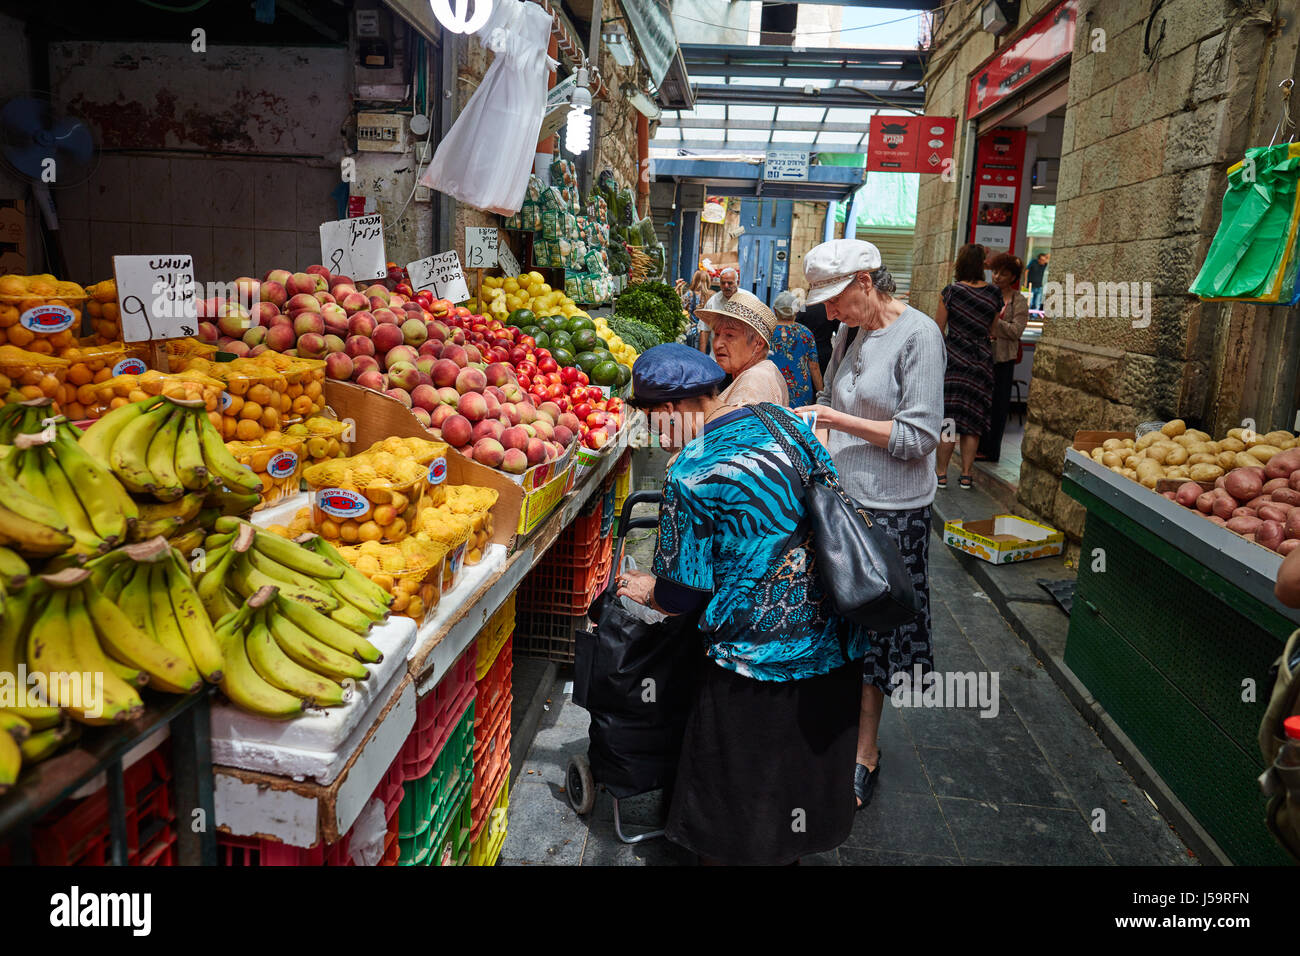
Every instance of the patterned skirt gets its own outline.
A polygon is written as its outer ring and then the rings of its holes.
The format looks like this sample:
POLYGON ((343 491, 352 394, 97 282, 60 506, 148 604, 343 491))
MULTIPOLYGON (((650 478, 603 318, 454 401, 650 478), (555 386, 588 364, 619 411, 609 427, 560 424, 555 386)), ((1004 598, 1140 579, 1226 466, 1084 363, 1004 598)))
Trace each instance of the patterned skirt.
POLYGON ((885 526, 889 535, 897 542, 921 603, 922 615, 917 621, 890 631, 873 632, 864 663, 863 682, 881 689, 887 697, 893 690, 891 676, 901 671, 912 677, 914 666, 919 665, 923 674, 934 668, 931 634, 930 596, 928 582, 928 551, 932 510, 927 506, 920 509, 900 510, 871 510, 872 518, 885 526))
POLYGON ((944 384, 944 416, 954 422, 957 434, 980 436, 990 429, 994 382, 992 354, 988 348, 963 349, 961 342, 950 342, 944 384))

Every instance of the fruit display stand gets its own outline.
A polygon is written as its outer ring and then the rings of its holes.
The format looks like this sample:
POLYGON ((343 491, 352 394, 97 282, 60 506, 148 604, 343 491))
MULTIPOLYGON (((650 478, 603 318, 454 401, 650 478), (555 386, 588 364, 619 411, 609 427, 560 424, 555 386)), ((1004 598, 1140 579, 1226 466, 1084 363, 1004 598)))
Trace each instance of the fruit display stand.
POLYGON ((1062 487, 1088 512, 1065 656, 1066 665, 1128 738, 1226 858, 1237 864, 1278 864, 1286 859, 1264 826, 1264 801, 1256 780, 1262 768, 1257 739, 1270 685, 1268 673, 1290 633, 1300 625, 1300 612, 1282 606, 1272 592, 1282 557, 1109 470, 1075 448, 1067 449, 1062 487))

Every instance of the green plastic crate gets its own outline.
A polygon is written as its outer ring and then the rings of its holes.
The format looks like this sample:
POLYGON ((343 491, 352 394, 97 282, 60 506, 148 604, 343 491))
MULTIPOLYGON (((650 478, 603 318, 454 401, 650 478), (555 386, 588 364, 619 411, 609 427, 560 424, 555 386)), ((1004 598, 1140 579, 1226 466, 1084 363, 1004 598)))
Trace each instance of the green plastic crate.
POLYGON ((469 794, 473 778, 474 704, 472 699, 436 759, 428 775, 406 783, 404 797, 399 809, 399 865, 434 865, 435 851, 447 829, 447 822, 459 808, 462 790, 469 794))

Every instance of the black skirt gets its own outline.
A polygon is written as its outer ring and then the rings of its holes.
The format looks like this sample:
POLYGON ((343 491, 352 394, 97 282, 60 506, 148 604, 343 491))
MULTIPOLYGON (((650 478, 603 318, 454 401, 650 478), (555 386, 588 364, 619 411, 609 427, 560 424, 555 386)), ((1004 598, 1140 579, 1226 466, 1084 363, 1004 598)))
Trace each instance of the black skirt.
POLYGON ((700 856, 729 865, 786 865, 803 856, 833 849, 848 838, 856 807, 852 786, 860 705, 861 666, 857 661, 825 675, 789 682, 762 681, 742 677, 709 661, 704 665, 686 731, 667 824, 667 838, 700 856))

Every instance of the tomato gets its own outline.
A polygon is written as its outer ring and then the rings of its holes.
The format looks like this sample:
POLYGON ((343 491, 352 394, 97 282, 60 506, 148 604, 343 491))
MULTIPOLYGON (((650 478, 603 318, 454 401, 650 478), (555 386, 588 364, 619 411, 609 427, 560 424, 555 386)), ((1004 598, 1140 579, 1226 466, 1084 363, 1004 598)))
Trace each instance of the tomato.
POLYGON ((588 417, 593 411, 590 405, 584 401, 578 401, 573 408, 573 412, 580 422, 585 423, 588 417))

